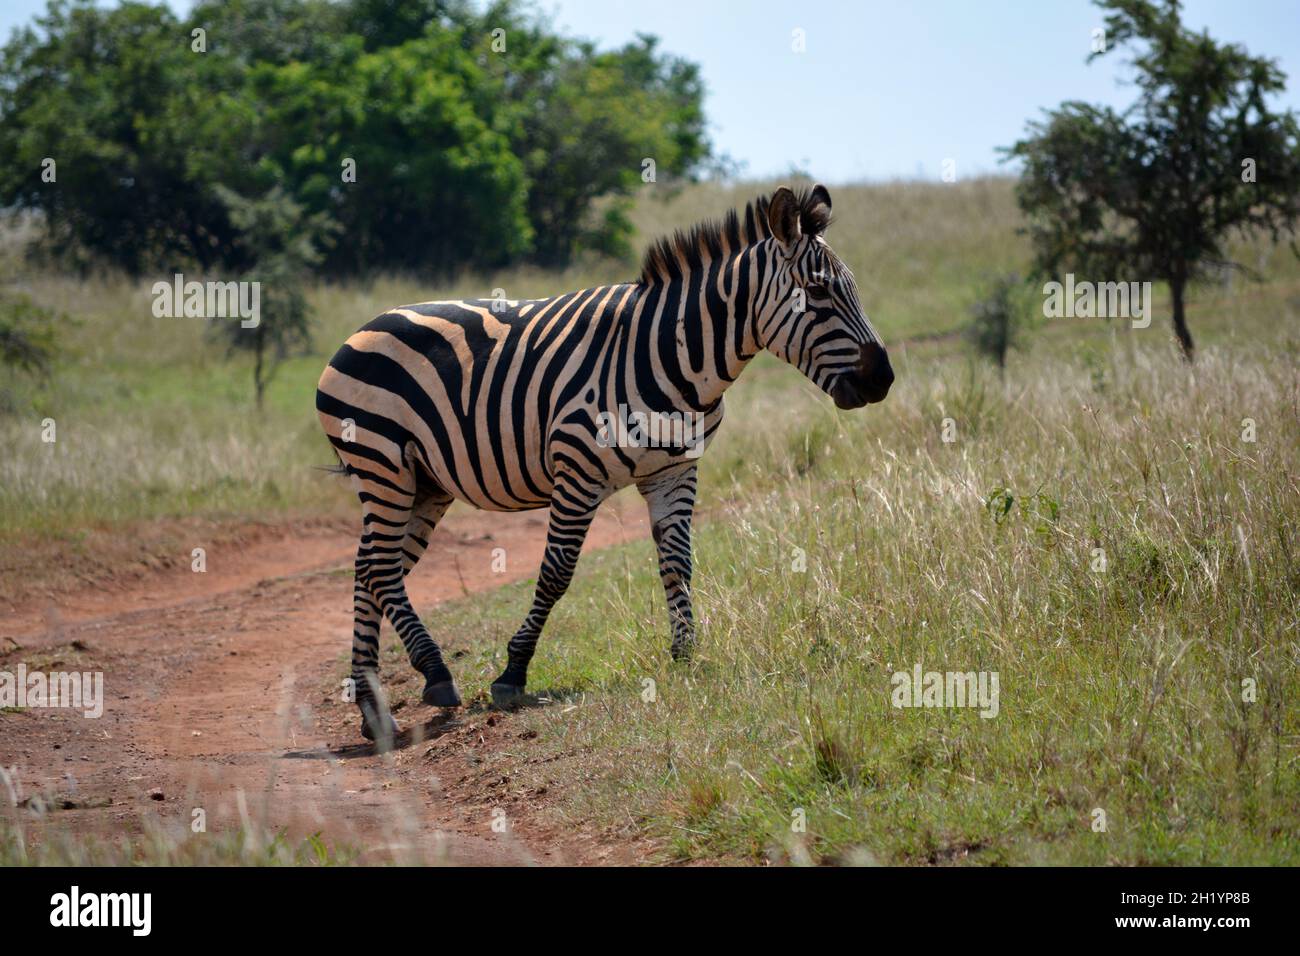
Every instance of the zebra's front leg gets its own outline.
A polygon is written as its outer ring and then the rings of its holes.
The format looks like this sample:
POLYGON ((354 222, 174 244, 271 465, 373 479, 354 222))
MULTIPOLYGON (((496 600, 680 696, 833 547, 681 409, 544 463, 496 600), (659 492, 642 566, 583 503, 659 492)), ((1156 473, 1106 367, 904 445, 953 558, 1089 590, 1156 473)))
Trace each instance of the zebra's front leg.
POLYGON ((647 502, 652 531, 657 549, 660 574, 666 595, 672 636, 671 653, 674 660, 689 660, 693 652, 695 641, 691 596, 692 556, 691 549, 691 524, 696 491, 696 465, 692 463, 679 470, 659 474, 637 486, 647 502))
POLYGON ((546 547, 531 608, 523 623, 508 644, 508 662, 504 671, 490 686, 492 702, 499 707, 506 707, 518 702, 524 696, 528 667, 545 623, 553 606, 566 591, 572 579, 585 538, 598 506, 608 493, 602 489, 585 489, 558 482, 551 498, 546 547))

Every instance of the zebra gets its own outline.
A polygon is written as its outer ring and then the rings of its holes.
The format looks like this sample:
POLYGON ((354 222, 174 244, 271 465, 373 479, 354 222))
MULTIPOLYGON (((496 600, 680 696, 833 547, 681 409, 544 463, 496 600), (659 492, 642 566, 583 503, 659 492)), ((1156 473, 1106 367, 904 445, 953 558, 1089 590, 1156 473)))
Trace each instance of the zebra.
POLYGON ((884 400, 895 377, 885 347, 862 308, 853 274, 825 242, 833 208, 828 190, 820 184, 797 193, 784 186, 723 217, 656 240, 645 253, 639 280, 533 300, 483 299, 416 304, 385 311, 345 341, 319 379, 316 404, 320 421, 361 501, 363 521, 355 563, 351 677, 366 739, 390 738, 398 731, 378 681, 380 623, 390 620, 414 668, 426 678, 421 700, 434 707, 458 707, 462 701, 442 653, 408 601, 404 580, 419 561, 439 520, 454 500, 491 512, 549 508, 546 546, 530 609, 507 645, 507 664, 489 689, 494 706, 509 707, 524 698, 528 668, 549 613, 570 584, 586 533, 602 500, 633 483, 646 500, 669 617, 672 659, 689 660, 695 641, 691 594, 691 531, 699 459, 723 420, 723 393, 763 348, 797 368, 844 410, 884 400), (677 415, 689 425, 650 442, 639 425, 649 418, 677 415), (615 407, 638 425, 629 432, 612 424, 615 407))

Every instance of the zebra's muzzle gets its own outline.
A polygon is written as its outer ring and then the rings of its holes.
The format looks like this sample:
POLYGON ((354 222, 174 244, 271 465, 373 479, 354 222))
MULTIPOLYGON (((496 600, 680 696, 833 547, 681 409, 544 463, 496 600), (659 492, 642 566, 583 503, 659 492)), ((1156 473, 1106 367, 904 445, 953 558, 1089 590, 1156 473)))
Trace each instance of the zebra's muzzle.
POLYGON ((887 395, 894 380, 894 374, 885 349, 875 342, 863 346, 856 368, 840 375, 830 390, 830 395, 840 409, 856 409, 868 404, 883 401, 887 395))

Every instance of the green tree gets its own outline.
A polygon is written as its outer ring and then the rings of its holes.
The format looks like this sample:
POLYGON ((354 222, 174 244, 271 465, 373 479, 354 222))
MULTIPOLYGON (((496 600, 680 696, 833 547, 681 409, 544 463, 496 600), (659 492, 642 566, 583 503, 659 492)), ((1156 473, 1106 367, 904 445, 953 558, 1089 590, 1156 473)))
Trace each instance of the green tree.
POLYGON ((248 69, 258 65, 284 65, 295 61, 317 63, 326 62, 354 40, 349 6, 330 0, 198 0, 191 8, 182 31, 187 40, 195 27, 205 29, 208 52, 193 62, 212 68, 204 78, 208 83, 220 75, 222 89, 237 87, 248 69))
POLYGON ((1029 310, 1025 287, 1020 277, 1014 274, 996 276, 970 308, 970 321, 964 330, 966 339, 978 353, 993 360, 1001 373, 1005 370, 1007 352, 1018 347, 1023 335, 1029 310))
POLYGON ((528 178, 528 214, 535 236, 535 260, 545 265, 565 265, 581 249, 617 254, 625 252, 631 226, 626 214, 629 197, 642 185, 651 160, 655 182, 695 178, 711 156, 702 106, 703 88, 697 65, 658 52, 656 38, 644 34, 618 50, 600 52, 591 44, 561 40, 515 12, 515 4, 503 3, 488 11, 474 30, 484 36, 483 45, 490 50, 490 29, 505 29, 506 52, 488 55, 487 67, 495 71, 510 94, 508 105, 512 151, 522 159, 528 178))
POLYGON ((0 374, 0 412, 11 411, 23 404, 18 399, 20 374, 34 378, 44 378, 49 375, 57 350, 56 324, 67 319, 53 310, 38 305, 28 295, 0 288, 0 374))
POLYGON ((509 139, 495 121, 491 81, 454 33, 444 31, 367 53, 357 43, 329 65, 293 64, 254 67, 242 95, 224 104, 237 121, 225 124, 226 136, 245 136, 260 157, 254 164, 261 187, 281 184, 310 211, 325 213, 340 223, 347 237, 325 259, 329 269, 355 272, 378 268, 445 271, 467 264, 483 267, 500 265, 530 252, 532 234, 526 211, 527 184, 522 164, 511 152, 509 139), (343 161, 354 163, 355 179, 343 180, 343 161))
POLYGON ((1194 341, 1185 321, 1188 285, 1214 268, 1250 269, 1229 259, 1227 245, 1232 236, 1264 232, 1275 241, 1294 233, 1300 211, 1300 132, 1294 112, 1271 112, 1267 99, 1284 89, 1285 76, 1272 59, 1251 56, 1239 45, 1221 43, 1183 27, 1178 0, 1097 0, 1104 11, 1107 47, 1093 58, 1121 47, 1133 48, 1138 100, 1125 112, 1069 101, 1028 127, 1029 135, 1005 151, 1024 163, 1017 199, 1028 218, 1039 272, 1050 275, 1067 268, 1100 276, 1129 275, 1169 283, 1173 330, 1187 360, 1194 357, 1194 341))
POLYGON ((46 248, 67 258, 85 250, 132 273, 189 262, 211 264, 230 227, 218 202, 187 175, 188 137, 184 120, 201 109, 202 90, 191 82, 192 55, 188 36, 167 7, 133 3, 102 11, 89 1, 54 0, 35 26, 17 30, 0 54, 0 157, 0 206, 40 210, 47 228, 46 248))
POLYGON ((37 306, 28 295, 0 291, 0 366, 25 372, 42 375, 48 373, 54 355, 56 345, 54 327, 59 317, 51 310, 37 306))
POLYGON ((228 208, 231 221, 239 231, 238 245, 247 267, 238 280, 258 284, 259 313, 256 324, 247 328, 240 321, 220 320, 212 327, 232 352, 252 353, 256 407, 262 408, 265 391, 284 358, 311 346, 311 311, 304 292, 304 277, 322 259, 321 248, 329 243, 337 225, 321 214, 309 214, 277 187, 260 197, 248 198, 218 186, 218 197, 228 208))
POLYGON ((320 267, 333 272, 390 269, 447 272, 467 265, 485 269, 530 256, 553 265, 584 248, 621 252, 631 231, 625 208, 647 158, 655 160, 657 178, 695 176, 708 156, 697 68, 659 53, 651 37, 607 53, 562 36, 517 0, 502 0, 481 11, 467 0, 200 0, 181 21, 165 5, 131 1, 103 10, 91 0, 51 0, 47 13, 10 40, 0 58, 0 206, 38 211, 48 231, 48 248, 88 261, 95 257, 134 273, 187 268, 242 270, 248 251, 219 187, 252 197, 280 188, 308 214, 323 214, 342 225, 348 239, 328 249, 320 267), (57 181, 42 179, 46 158, 57 162, 57 181))

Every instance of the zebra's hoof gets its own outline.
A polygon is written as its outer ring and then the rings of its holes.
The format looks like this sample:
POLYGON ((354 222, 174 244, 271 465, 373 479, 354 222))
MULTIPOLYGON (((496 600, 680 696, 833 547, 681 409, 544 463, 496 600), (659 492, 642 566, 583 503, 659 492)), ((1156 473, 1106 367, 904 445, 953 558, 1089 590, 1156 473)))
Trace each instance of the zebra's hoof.
POLYGON ((691 661, 693 656, 693 647, 689 646, 679 646, 673 645, 670 650, 670 653, 673 661, 679 663, 687 663, 691 661))
POLYGON ((425 704, 430 706, 447 708, 460 707, 463 703, 453 681, 449 679, 435 683, 431 682, 427 683, 422 693, 422 699, 425 704))
POLYGON ((362 724, 361 731, 364 738, 371 741, 391 741, 401 730, 391 715, 386 711, 381 714, 368 707, 362 707, 362 724))
POLYGON ((521 703, 526 696, 525 686, 498 682, 490 685, 490 692, 492 703, 495 707, 502 709, 509 709, 521 703))

